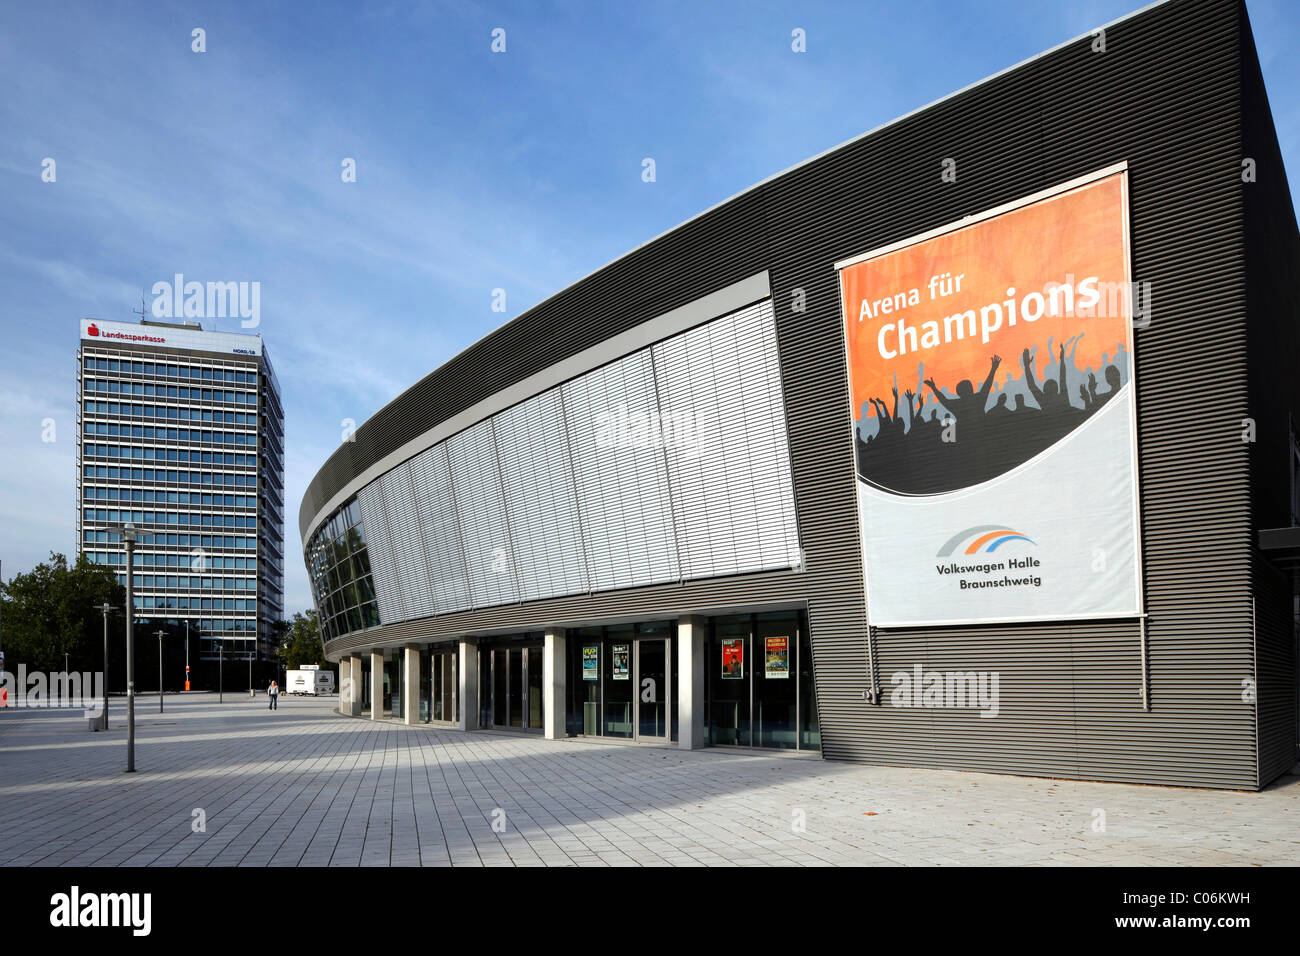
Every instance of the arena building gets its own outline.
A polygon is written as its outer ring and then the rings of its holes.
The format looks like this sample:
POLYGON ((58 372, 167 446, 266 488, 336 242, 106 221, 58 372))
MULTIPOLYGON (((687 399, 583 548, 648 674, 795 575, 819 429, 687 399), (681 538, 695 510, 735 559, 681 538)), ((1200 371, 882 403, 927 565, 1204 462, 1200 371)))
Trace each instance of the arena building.
POLYGON ((1297 569, 1300 565, 1300 315, 1294 283, 1300 236, 1244 4, 1230 0, 1193 0, 1152 5, 874 130, 745 190, 556 293, 436 369, 374 415, 322 465, 301 502, 300 530, 330 659, 342 663, 344 713, 458 727, 646 741, 662 745, 784 748, 873 763, 1160 784, 1259 789, 1297 762, 1297 569))

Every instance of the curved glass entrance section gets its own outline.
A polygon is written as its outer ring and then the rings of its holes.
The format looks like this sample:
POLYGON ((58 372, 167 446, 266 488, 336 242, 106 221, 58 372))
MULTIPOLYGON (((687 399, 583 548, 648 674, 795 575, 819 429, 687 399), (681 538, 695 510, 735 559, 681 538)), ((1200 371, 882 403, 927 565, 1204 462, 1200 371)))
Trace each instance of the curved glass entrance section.
POLYGON ((378 625, 380 620, 370 565, 370 553, 358 503, 355 499, 341 508, 314 534, 307 547, 306 562, 317 607, 323 640, 329 640, 350 632, 378 625))

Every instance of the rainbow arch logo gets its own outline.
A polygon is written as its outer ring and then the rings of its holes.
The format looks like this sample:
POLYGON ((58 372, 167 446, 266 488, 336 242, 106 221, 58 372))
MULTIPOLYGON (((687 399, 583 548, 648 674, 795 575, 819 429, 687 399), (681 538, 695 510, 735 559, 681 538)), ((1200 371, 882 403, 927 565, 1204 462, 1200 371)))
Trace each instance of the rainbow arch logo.
POLYGON ((1007 542, 1020 540, 1035 544, 1037 543, 1022 533, 1003 525, 982 525, 968 528, 951 537, 937 553, 937 557, 948 557, 961 548, 960 554, 969 555, 993 552, 1007 542))

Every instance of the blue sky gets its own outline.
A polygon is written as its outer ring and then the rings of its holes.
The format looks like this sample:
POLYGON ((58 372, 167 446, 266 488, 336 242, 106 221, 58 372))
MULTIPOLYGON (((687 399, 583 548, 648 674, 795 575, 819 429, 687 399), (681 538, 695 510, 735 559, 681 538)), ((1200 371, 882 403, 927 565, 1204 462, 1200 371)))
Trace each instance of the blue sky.
MULTIPOLYGON (((340 440, 342 419, 364 420, 414 381, 503 322, 621 254, 773 173, 1136 8, 1135 0, 863 3, 593 3, 23 3, 0 9, 0 314, 5 350, 0 372, 0 553, 6 578, 56 551, 75 552, 75 351, 80 317, 131 321, 144 289, 181 271, 188 279, 261 283, 261 327, 284 391, 287 419, 287 610, 311 606, 297 535, 297 509, 308 481, 340 440), (341 182, 340 162, 355 157, 358 182, 341 182), (806 30, 807 54, 791 53, 791 30, 806 30), (657 182, 641 182, 642 158, 656 159, 657 182), (191 52, 191 30, 205 29, 207 53, 191 52), (490 52, 491 31, 506 30, 506 53, 490 52), (506 313, 491 311, 492 289, 506 289, 506 313), (40 180, 45 157, 57 162, 57 182, 40 180), (41 441, 45 418, 56 420, 57 441, 41 441)), ((1297 190, 1300 96, 1293 50, 1300 48, 1300 6, 1289 0, 1251 0, 1248 5, 1284 157, 1297 190)))

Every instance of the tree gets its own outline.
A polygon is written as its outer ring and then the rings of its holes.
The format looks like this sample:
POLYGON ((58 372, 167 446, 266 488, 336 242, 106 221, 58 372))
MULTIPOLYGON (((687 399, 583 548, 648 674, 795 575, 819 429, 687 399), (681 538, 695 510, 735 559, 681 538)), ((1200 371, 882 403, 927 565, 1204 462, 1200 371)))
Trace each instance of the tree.
POLYGON ((285 635, 277 651, 282 663, 287 670, 313 664, 330 667, 326 660, 320 636, 320 631, 317 613, 313 608, 303 612, 296 613, 288 624, 285 635))
POLYGON ((6 654, 6 669, 13 671, 20 662, 33 671, 59 672, 65 669, 65 655, 70 670, 102 670, 103 656, 102 644, 103 622, 100 606, 106 602, 116 609, 109 623, 120 635, 125 588, 118 584, 113 570, 106 566, 92 563, 82 553, 71 566, 64 554, 51 552, 50 559, 35 566, 31 571, 15 575, 8 583, 0 582, 1 623, 0 645, 6 654))

